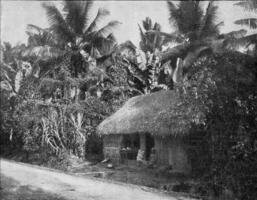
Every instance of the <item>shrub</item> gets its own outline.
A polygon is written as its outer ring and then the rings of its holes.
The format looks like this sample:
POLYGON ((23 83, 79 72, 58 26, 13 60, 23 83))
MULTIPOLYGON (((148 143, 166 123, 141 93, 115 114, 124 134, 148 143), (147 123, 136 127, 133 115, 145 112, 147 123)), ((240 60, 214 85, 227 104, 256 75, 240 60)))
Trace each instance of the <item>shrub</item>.
POLYGON ((257 89, 256 72, 254 66, 254 60, 239 53, 233 53, 229 52, 222 55, 214 55, 210 57, 204 57, 198 60, 191 69, 191 75, 189 72, 187 81, 178 89, 184 96, 184 105, 189 105, 195 108, 200 112, 205 113, 204 117, 199 121, 205 134, 204 138, 209 147, 209 154, 206 158, 208 162, 206 173, 201 179, 209 192, 218 196, 227 191, 232 191, 239 199, 254 199, 256 195, 257 159, 256 160, 257 126, 257 89))

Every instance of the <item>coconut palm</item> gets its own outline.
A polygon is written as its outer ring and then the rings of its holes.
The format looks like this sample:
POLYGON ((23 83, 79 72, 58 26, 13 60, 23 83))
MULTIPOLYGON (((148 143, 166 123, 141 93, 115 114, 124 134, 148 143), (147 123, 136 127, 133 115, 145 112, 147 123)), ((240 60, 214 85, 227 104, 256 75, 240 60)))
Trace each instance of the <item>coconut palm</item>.
POLYGON ((27 30, 26 32, 28 36, 27 45, 28 43, 27 47, 23 53, 22 56, 26 58, 28 57, 33 59, 34 60, 41 60, 45 61, 50 60, 53 58, 57 58, 62 55, 63 55, 64 52, 60 47, 59 43, 57 39, 53 33, 49 28, 44 29, 32 24, 28 24, 27 26, 27 30))
POLYGON ((37 29, 37 35, 29 33, 30 35, 29 39, 32 44, 33 48, 30 48, 29 55, 36 55, 40 58, 61 56, 69 54, 71 58, 71 66, 74 77, 77 77, 83 67, 84 59, 84 55, 86 54, 96 58, 103 56, 106 52, 107 46, 113 46, 116 42, 112 33, 113 29, 119 25, 119 21, 112 21, 101 28, 98 28, 99 24, 109 13, 106 9, 99 9, 93 21, 90 24, 89 12, 93 5, 93 1, 63 1, 63 9, 58 9, 53 3, 46 3, 42 4, 44 9, 46 10, 47 15, 50 25, 49 29, 41 29, 35 26, 29 25, 29 28, 37 29))
POLYGON ((171 75, 174 76, 175 69, 177 66, 177 58, 181 58, 183 61, 183 65, 179 64, 183 69, 177 71, 181 71, 182 70, 184 75, 186 74, 190 67, 196 60, 200 56, 205 53, 216 51, 220 51, 227 43, 230 40, 235 37, 239 34, 244 35, 246 32, 242 30, 228 34, 220 35, 219 31, 219 27, 223 25, 223 22, 216 23, 217 15, 217 11, 218 7, 214 5, 214 1, 209 1, 205 11, 202 6, 202 2, 195 0, 191 0, 189 1, 181 1, 176 4, 170 1, 167 1, 168 10, 170 15, 169 20, 171 24, 175 30, 173 33, 166 33, 155 31, 149 31, 148 34, 162 35, 168 38, 165 40, 172 42, 174 47, 170 48, 166 51, 160 53, 160 59, 163 63, 170 62, 172 67, 171 71, 171 75))
POLYGON ((182 41, 174 40, 185 48, 180 49, 182 54, 182 58, 185 59, 188 54, 195 51, 198 54, 207 49, 212 40, 219 35, 219 27, 223 23, 216 24, 217 12, 217 6, 214 5, 213 1, 210 1, 205 11, 202 8, 199 1, 192 0, 187 2, 183 1, 179 2, 177 6, 173 2, 169 1, 167 3, 170 15, 169 20, 170 22, 176 30, 174 36, 181 35, 183 39, 182 41))
POLYGON ((35 58, 34 66, 40 65, 40 77, 51 77, 56 79, 55 71, 62 71, 64 76, 69 77, 69 79, 63 77, 60 79, 77 83, 77 87, 81 81, 85 82, 82 88, 88 88, 109 79, 105 72, 105 68, 102 69, 99 60, 102 60, 110 51, 116 43, 116 40, 112 32, 120 23, 117 21, 112 21, 108 23, 103 27, 99 27, 99 23, 101 23, 109 13, 106 9, 99 9, 95 17, 90 21, 89 13, 93 5, 93 1, 67 1, 62 2, 62 9, 58 9, 55 4, 49 3, 42 4, 46 12, 51 27, 44 29, 34 25, 28 25, 27 29, 28 39, 28 46, 27 50, 24 54, 24 56, 35 58), (84 80, 71 80, 79 77, 84 80))
MULTIPOLYGON (((257 2, 254 0, 241 0, 240 2, 233 4, 235 5, 243 7, 245 10, 250 11, 256 12, 257 10, 257 2)), ((253 18, 247 18, 249 19, 249 23, 247 23, 243 22, 243 19, 240 23, 240 19, 239 21, 238 19, 236 23, 244 25, 249 25, 251 29, 252 28, 256 28, 256 19, 255 17, 252 21, 251 19, 253 18)))

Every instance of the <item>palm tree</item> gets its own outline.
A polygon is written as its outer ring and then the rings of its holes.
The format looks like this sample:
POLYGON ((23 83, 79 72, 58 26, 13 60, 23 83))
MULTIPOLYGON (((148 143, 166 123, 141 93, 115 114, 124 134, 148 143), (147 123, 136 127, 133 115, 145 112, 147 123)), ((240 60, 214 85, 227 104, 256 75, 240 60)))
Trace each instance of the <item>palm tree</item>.
POLYGON ((172 1, 167 1, 168 8, 170 16, 169 20, 174 29, 176 30, 172 33, 166 33, 155 31, 149 31, 148 34, 162 35, 166 37, 166 41, 174 42, 175 46, 176 47, 170 48, 165 52, 161 52, 159 56, 162 63, 170 62, 172 66, 171 72, 172 70, 171 76, 176 77, 173 72, 182 70, 184 75, 188 72, 190 66, 195 62, 197 58, 205 53, 220 51, 225 45, 228 41, 235 37, 239 34, 245 34, 245 31, 241 30, 238 32, 229 33, 229 34, 220 35, 219 31, 219 27, 223 25, 224 22, 216 23, 217 15, 217 11, 218 7, 214 5, 214 1, 210 0, 205 11, 202 7, 202 2, 195 0, 191 0, 189 1, 180 1, 176 6, 172 1), (184 69, 176 70, 174 69, 177 67, 176 63, 180 63, 179 65, 184 69), (183 60, 183 64, 181 66, 181 62, 177 62, 177 58, 181 58, 183 60))
POLYGON ((62 55, 63 55, 64 52, 60 46, 60 45, 57 39, 53 33, 49 28, 44 29, 37 26, 36 25, 28 24, 27 26, 27 30, 26 32, 28 36, 27 45, 28 43, 26 50, 22 53, 23 57, 27 58, 28 57, 31 59, 45 61, 50 60, 53 58, 57 58, 62 55))
MULTIPOLYGON (((65 78, 66 82, 69 80, 74 83, 76 77, 84 80, 77 81, 77 85, 82 85, 78 82, 85 82, 83 88, 87 88, 97 85, 110 78, 105 74, 106 70, 106 67, 100 68, 103 66, 101 62, 110 52, 116 44, 116 40, 112 32, 120 23, 117 21, 111 21, 104 26, 99 28, 99 23, 110 13, 105 9, 99 9, 94 19, 90 21, 89 14, 93 4, 93 1, 68 1, 63 1, 63 9, 58 9, 54 4, 48 3, 42 4, 46 11, 50 26, 49 28, 45 29, 30 24, 27 28, 28 40, 28 47, 24 55, 25 56, 34 58, 34 66, 40 66, 40 77, 49 77, 55 78, 54 71, 61 70, 70 78, 65 78)), ((70 85, 66 87, 68 94, 70 85)))
POLYGON ((93 5, 93 1, 75 1, 65 0, 63 3, 63 9, 59 10, 54 4, 46 3, 42 4, 44 9, 46 10, 47 15, 50 25, 49 29, 42 29, 33 25, 29 25, 29 28, 37 29, 37 35, 29 33, 30 35, 29 39, 32 47, 28 53, 29 55, 33 55, 33 54, 42 58, 48 57, 56 57, 70 54, 71 69, 73 76, 77 77, 83 68, 84 62, 84 55, 87 54, 94 58, 98 58, 104 55, 109 46, 113 46, 116 42, 112 32, 120 23, 117 21, 112 21, 103 27, 98 29, 98 24, 110 13, 105 9, 99 9, 93 21, 90 24, 89 12, 93 5))

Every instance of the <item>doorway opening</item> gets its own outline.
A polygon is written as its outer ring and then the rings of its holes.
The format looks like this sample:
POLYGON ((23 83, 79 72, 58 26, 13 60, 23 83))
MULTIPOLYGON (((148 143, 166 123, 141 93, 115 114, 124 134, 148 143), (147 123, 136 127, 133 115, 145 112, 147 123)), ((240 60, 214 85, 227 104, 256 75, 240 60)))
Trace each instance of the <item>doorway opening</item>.
POLYGON ((122 139, 121 157, 126 160, 136 160, 138 151, 140 147, 140 139, 138 134, 132 134, 128 135, 124 135, 122 139))

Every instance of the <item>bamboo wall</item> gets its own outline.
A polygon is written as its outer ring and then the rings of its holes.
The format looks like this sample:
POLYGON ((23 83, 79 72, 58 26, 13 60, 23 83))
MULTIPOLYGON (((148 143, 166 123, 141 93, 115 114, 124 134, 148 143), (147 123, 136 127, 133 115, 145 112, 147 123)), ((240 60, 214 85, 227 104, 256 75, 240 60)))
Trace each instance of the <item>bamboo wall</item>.
POLYGON ((121 157, 120 156, 120 152, 122 141, 122 136, 120 135, 106 135, 108 136, 104 136, 103 141, 103 150, 104 156, 105 158, 109 158, 114 162, 120 162, 121 157))
POLYGON ((157 160, 158 164, 165 165, 171 165, 174 172, 178 172, 185 173, 187 174, 191 172, 191 164, 188 157, 186 150, 186 147, 181 140, 173 138, 161 138, 155 137, 155 147, 157 156, 157 160))
MULTIPOLYGON (((160 165, 168 165, 172 166, 173 171, 176 172, 188 174, 191 172, 191 163, 189 157, 187 153, 187 147, 183 142, 183 141, 179 139, 175 139, 174 137, 155 137, 154 140, 157 158, 157 164, 160 165)), ((104 156, 105 158, 109 158, 114 162, 121 162, 120 150, 122 146, 122 135, 108 135, 103 137, 103 150, 104 156)), ((141 146, 146 146, 141 144, 145 141, 144 135, 140 136, 140 140, 141 146)))

